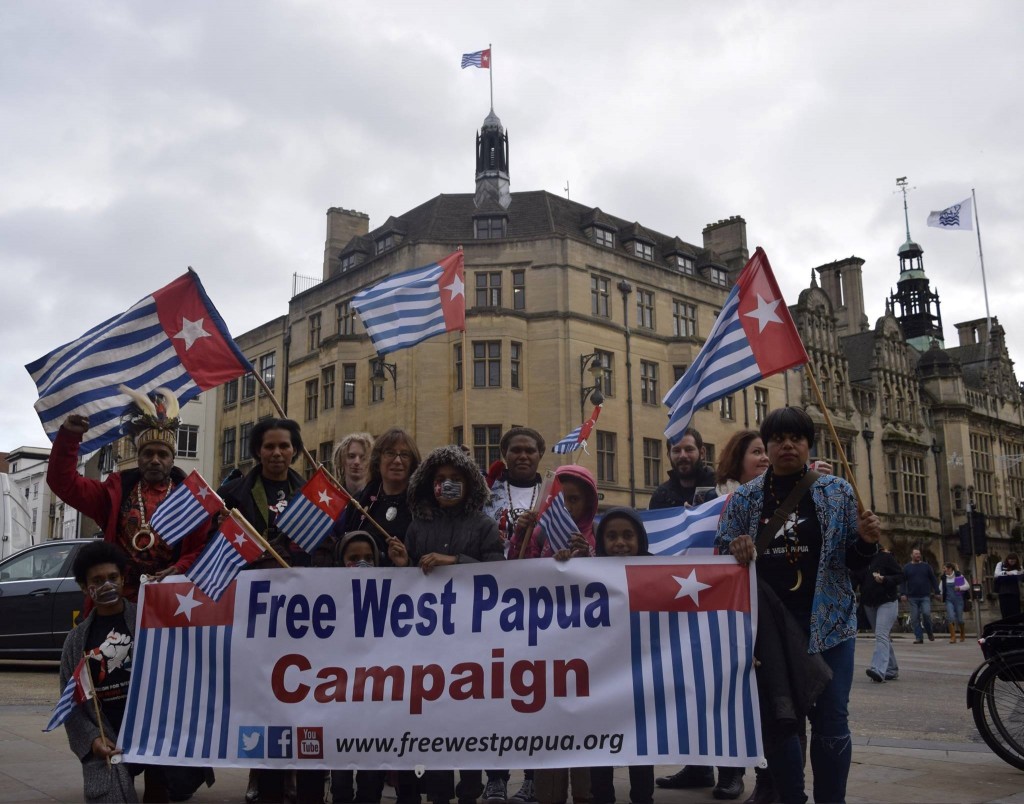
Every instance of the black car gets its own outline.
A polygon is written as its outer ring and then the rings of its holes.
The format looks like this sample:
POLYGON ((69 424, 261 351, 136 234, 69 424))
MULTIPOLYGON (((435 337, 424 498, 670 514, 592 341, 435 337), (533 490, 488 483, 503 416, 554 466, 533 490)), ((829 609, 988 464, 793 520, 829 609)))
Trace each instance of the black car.
POLYGON ((94 539, 74 539, 49 541, 25 549, 0 561, 0 659, 60 659, 64 642, 83 606, 84 595, 72 576, 72 565, 77 552, 94 539))

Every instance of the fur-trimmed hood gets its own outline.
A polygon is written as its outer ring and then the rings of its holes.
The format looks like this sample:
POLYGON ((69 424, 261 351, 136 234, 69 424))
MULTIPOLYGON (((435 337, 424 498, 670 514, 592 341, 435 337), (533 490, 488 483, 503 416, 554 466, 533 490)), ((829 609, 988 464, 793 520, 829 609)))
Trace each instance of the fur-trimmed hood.
POLYGON ((453 509, 448 509, 448 515, 456 516, 473 511, 481 511, 490 498, 490 493, 484 477, 477 466, 457 445, 447 445, 433 450, 424 459, 410 478, 407 495, 410 510, 414 519, 433 519, 442 512, 434 497, 433 478, 436 470, 441 466, 450 465, 460 471, 466 484, 466 495, 461 505, 453 509))

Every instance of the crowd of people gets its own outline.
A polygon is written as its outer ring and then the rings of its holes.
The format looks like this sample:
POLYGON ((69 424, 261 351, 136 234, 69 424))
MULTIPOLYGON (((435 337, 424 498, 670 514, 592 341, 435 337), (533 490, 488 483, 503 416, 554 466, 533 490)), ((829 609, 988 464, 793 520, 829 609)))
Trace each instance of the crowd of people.
MULTIPOLYGON (((881 525, 872 511, 859 510, 851 485, 835 474, 810 468, 816 429, 804 410, 783 407, 768 414, 758 431, 741 429, 722 449, 716 467, 708 466, 701 433, 689 427, 677 443, 668 444, 669 478, 652 493, 651 509, 699 504, 718 495, 730 495, 715 538, 719 551, 758 568, 758 683, 767 769, 757 769, 749 803, 806 802, 804 765, 810 757, 815 801, 843 801, 852 753, 847 708, 852 682, 858 599, 876 636, 867 675, 878 684, 898 679, 899 667, 889 634, 902 598, 910 606, 917 644, 934 637, 929 609, 935 596, 946 605, 950 641, 964 641, 963 611, 970 585, 952 562, 937 576, 917 549, 904 567, 879 543, 881 525)), ((227 480, 219 490, 292 566, 407 567, 429 574, 441 566, 489 561, 649 555, 643 520, 628 507, 598 513, 599 495, 593 474, 575 463, 555 470, 577 531, 568 547, 554 548, 536 517, 544 482, 538 470, 547 448, 542 434, 528 427, 512 427, 499 441, 500 460, 482 472, 463 446, 444 445, 422 454, 412 434, 396 426, 378 436, 353 432, 336 445, 329 470, 360 505, 348 507, 313 556, 302 551, 275 523, 304 482, 293 466, 303 449, 300 425, 288 419, 267 419, 254 426, 247 446, 254 468, 227 480)), ((115 642, 131 651, 135 603, 143 574, 155 578, 187 571, 211 534, 197 531, 169 549, 147 525, 159 504, 183 478, 174 464, 174 423, 160 405, 128 422, 138 453, 138 468, 93 481, 77 474, 77 450, 89 423, 84 417, 70 415, 57 435, 48 478, 55 494, 99 523, 105 538, 81 553, 74 572, 86 596, 86 618, 69 636, 61 676, 62 687, 80 656, 115 642)), ((323 801, 327 789, 335 802, 379 802, 389 781, 399 804, 484 801, 554 804, 567 801, 609 804, 617 800, 612 767, 523 770, 517 792, 511 794, 509 769, 454 772, 313 771, 253 770, 246 798, 253 801, 323 801)), ((66 725, 72 750, 82 760, 86 800, 134 800, 133 774, 144 775, 144 801, 167 801, 180 781, 164 768, 122 766, 116 774, 96 772, 118 751, 114 743, 128 687, 124 672, 107 675, 98 686, 100 716, 83 706, 66 725)), ((654 788, 709 788, 713 799, 736 800, 745 792, 743 768, 690 766, 656 780, 651 765, 629 768, 629 788, 620 799, 643 804, 653 801, 654 788)), ((1003 615, 1020 613, 1021 562, 1012 554, 995 571, 1003 615)), ((279 566, 264 555, 252 567, 279 566)))

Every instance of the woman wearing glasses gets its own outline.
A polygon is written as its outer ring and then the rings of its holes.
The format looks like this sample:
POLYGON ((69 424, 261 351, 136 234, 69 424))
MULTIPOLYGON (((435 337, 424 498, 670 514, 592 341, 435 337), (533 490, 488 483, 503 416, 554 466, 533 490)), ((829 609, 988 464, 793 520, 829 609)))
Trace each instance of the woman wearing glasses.
MULTIPOLYGON (((391 428, 385 432, 374 442, 370 457, 369 479, 359 498, 359 502, 367 512, 388 534, 404 541, 405 533, 412 519, 406 496, 411 475, 421 461, 419 450, 410 434, 399 428, 391 428)), ((377 544, 381 559, 381 566, 392 566, 384 537, 365 518, 354 506, 350 506, 336 524, 334 532, 339 538, 349 531, 364 530, 372 534, 377 544)))

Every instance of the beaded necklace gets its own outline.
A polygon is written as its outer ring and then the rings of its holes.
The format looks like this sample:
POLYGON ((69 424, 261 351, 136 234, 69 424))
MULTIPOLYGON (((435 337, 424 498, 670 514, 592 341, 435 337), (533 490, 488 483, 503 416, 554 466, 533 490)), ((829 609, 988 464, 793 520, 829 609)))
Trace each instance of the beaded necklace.
MULTIPOLYGON (((139 513, 141 525, 136 533, 132 536, 132 546, 138 552, 143 552, 152 548, 155 544, 158 536, 152 529, 147 522, 145 504, 142 491, 143 480, 140 480, 136 485, 136 495, 139 509, 139 513), (140 547, 138 540, 141 535, 150 537, 144 547, 140 547)), ((168 484, 163 496, 157 505, 163 502, 168 496, 174 484, 172 480, 168 479, 168 484)))

